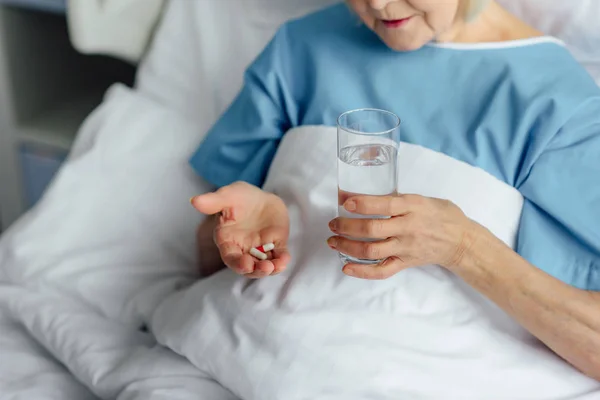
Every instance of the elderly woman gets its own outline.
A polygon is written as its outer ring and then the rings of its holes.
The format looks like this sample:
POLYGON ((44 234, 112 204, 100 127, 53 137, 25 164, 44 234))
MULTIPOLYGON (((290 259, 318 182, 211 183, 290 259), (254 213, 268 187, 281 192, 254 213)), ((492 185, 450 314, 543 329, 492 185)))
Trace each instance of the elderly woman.
POLYGON ((387 279, 407 269, 432 264, 444 267, 491 300, 549 347, 582 372, 600 381, 600 266, 600 90, 560 42, 533 29, 491 0, 352 0, 285 25, 247 72, 244 89, 211 131, 190 162, 200 175, 221 189, 191 200, 201 213, 215 215, 199 228, 199 245, 205 270, 225 265, 248 278, 262 278, 282 272, 291 258, 286 248, 289 228, 287 209, 281 199, 258 188, 263 182, 283 134, 290 128, 303 125, 335 125, 337 116, 346 110, 374 107, 398 112, 403 118, 402 140, 428 148, 484 170, 519 191, 525 199, 515 252, 449 201, 410 195, 379 197, 360 196, 348 199, 343 206, 352 213, 391 216, 386 220, 336 218, 328 225, 334 234, 328 241, 330 248, 358 258, 384 258, 379 265, 344 265, 344 274, 361 279, 387 279), (277 246, 270 260, 260 261, 247 254, 251 247, 271 240, 277 246), (377 240, 366 243, 348 237, 368 237, 377 240))

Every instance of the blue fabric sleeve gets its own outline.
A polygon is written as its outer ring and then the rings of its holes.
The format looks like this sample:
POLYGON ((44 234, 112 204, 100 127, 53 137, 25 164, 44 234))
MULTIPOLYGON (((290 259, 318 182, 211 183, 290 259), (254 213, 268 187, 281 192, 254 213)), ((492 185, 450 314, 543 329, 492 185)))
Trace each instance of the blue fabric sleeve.
POLYGON ((243 89, 227 110, 209 131, 205 139, 190 160, 190 164, 200 176, 218 187, 224 186, 240 180, 259 186, 263 184, 283 134, 290 128, 290 119, 287 114, 288 106, 294 104, 292 96, 285 82, 285 77, 289 62, 285 33, 282 28, 246 72, 243 89))
POLYGON ((600 99, 596 98, 583 106, 569 120, 556 135, 533 165, 527 177, 519 189, 524 196, 525 200, 518 240, 517 251, 534 265, 557 278, 578 288, 594 291, 600 291, 600 99))

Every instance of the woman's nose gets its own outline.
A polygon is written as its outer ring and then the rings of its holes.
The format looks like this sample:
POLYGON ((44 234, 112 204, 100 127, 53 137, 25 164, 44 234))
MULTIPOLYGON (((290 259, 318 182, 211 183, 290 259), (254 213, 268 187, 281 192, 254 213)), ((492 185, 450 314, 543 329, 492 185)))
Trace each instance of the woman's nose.
POLYGON ((370 7, 376 10, 383 10, 388 4, 393 2, 397 0, 368 0, 370 7))

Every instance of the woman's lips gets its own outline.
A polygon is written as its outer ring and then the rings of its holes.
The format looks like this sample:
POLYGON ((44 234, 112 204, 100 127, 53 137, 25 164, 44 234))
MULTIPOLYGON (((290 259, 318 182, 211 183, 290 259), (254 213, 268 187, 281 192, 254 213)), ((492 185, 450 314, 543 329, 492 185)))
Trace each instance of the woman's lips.
POLYGON ((412 17, 407 18, 395 20, 382 20, 382 23, 388 28, 399 28, 403 26, 407 23, 409 22, 412 17))

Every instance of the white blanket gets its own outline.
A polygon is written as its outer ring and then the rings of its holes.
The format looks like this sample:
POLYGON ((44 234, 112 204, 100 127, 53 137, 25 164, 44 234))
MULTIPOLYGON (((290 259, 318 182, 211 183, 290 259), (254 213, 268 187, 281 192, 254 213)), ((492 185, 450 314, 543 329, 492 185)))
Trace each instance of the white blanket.
POLYGON ((84 400, 88 398, 121 399, 176 399, 231 400, 233 396, 203 372, 195 368, 184 358, 158 345, 153 336, 140 330, 167 293, 194 280, 193 264, 194 230, 200 218, 189 205, 189 196, 209 189, 187 166, 186 159, 198 143, 199 135, 195 127, 179 114, 148 100, 134 91, 118 86, 112 89, 103 105, 85 122, 70 159, 55 180, 41 203, 3 235, 0 241, 0 308, 2 336, 0 343, 0 399, 37 399, 84 400))
MULTIPOLYGON (((122 87, 114 87, 104 104, 85 123, 73 154, 40 204, 0 240, 0 323, 7 333, 1 343, 0 373, 0 393, 7 398, 47 398, 78 400, 96 397, 107 399, 198 399, 202 400, 339 399, 585 399, 598 397, 599 384, 582 375, 548 351, 489 302, 443 270, 434 266, 407 271, 385 282, 359 281, 342 276, 337 256, 325 246, 326 221, 336 213, 335 130, 310 126, 286 134, 266 185, 285 199, 291 211, 293 265, 283 276, 250 282, 225 270, 180 292, 176 291, 193 283, 194 228, 202 218, 188 205, 189 196, 211 189, 194 175, 185 161, 200 139, 196 126, 174 111, 122 87), (148 324, 151 334, 140 328, 148 324)), ((513 243, 521 206, 521 195, 483 172, 421 148, 405 145, 402 149, 401 190, 450 198, 508 243, 513 243)))
MULTIPOLYGON (((241 398, 248 400, 303 399, 523 399, 534 400, 599 398, 600 384, 582 375, 547 349, 497 307, 443 268, 431 266, 405 271, 386 281, 363 281, 343 276, 338 256, 327 247, 328 221, 335 216, 337 202, 336 165, 336 130, 332 128, 305 127, 286 133, 265 186, 284 198, 290 209, 292 229, 290 249, 295 260, 283 275, 256 281, 249 281, 229 271, 223 271, 166 300, 155 313, 152 328, 159 342, 186 356, 196 367, 215 378, 241 398)), ((519 192, 483 171, 440 154, 414 145, 403 144, 400 153, 400 190, 404 193, 414 193, 453 200, 470 217, 487 227, 509 245, 514 246, 523 200, 519 192)))
POLYGON ((27 334, 26 330, 15 320, 9 317, 5 311, 0 308, 0 399, 34 399, 38 400, 53 399, 69 399, 90 400, 96 398, 79 382, 41 346, 27 334))

